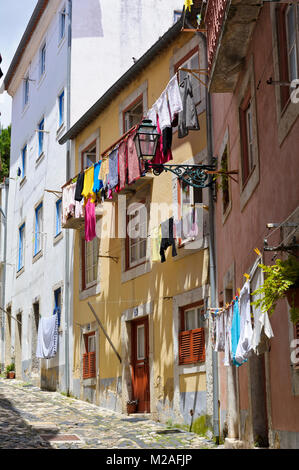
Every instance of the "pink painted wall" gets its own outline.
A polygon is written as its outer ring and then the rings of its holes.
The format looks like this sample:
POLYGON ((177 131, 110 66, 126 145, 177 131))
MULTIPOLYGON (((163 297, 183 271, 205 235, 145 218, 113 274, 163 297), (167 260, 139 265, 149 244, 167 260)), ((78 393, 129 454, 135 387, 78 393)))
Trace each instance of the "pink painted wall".
MULTIPOLYGON (((280 147, 278 141, 277 118, 275 87, 266 84, 266 80, 273 75, 272 30, 269 6, 263 8, 257 23, 248 52, 247 59, 254 55, 255 89, 261 80, 256 96, 260 175, 260 182, 242 212, 240 208, 240 185, 231 181, 232 210, 223 226, 222 219, 222 195, 219 189, 216 207, 216 241, 218 284, 218 294, 223 290, 222 279, 235 260, 235 276, 236 288, 241 288, 245 279, 242 275, 249 270, 256 258, 255 247, 263 251, 263 240, 269 232, 265 225, 269 222, 283 222, 299 204, 299 118, 295 123, 290 132, 280 147)), ((291 387, 290 350, 287 305, 283 299, 271 320, 275 337, 271 340, 270 363, 270 373, 273 429, 292 431, 299 431, 299 396, 293 397, 291 387)), ((240 142, 237 94, 242 78, 241 76, 234 94, 212 94, 214 153, 220 158, 219 152, 227 127, 229 131, 229 169, 240 169, 240 142)), ((248 409, 248 380, 246 366, 240 367, 240 409, 248 409)), ((271 264, 272 253, 265 253, 264 260, 267 264, 271 264)))

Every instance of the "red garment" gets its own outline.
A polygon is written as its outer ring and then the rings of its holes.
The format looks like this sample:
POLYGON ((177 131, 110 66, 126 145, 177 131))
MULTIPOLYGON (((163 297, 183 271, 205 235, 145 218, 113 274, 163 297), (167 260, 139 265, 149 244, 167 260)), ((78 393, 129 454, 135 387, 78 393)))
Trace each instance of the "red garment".
POLYGON ((164 156, 163 151, 163 139, 162 134, 159 123, 159 117, 157 114, 157 130, 160 135, 157 147, 156 155, 152 161, 152 163, 157 164, 163 164, 173 159, 171 149, 168 149, 166 156, 164 156))
POLYGON ((119 184, 117 188, 118 192, 122 190, 125 186, 126 182, 127 166, 128 168, 127 161, 127 143, 128 142, 124 141, 120 144, 118 154, 119 155, 118 162, 119 184))
POLYGON ((85 206, 85 240, 88 241, 92 241, 96 236, 96 224, 95 207, 95 203, 90 201, 92 200, 90 199, 89 198, 85 206))

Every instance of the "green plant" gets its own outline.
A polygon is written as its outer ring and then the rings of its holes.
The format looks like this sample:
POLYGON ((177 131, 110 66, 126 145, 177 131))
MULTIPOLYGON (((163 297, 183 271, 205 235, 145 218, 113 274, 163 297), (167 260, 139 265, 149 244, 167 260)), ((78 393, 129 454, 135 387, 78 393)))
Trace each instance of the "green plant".
POLYGON ((16 364, 12 363, 6 366, 6 372, 8 373, 14 371, 15 371, 15 365, 16 364))
MULTIPOLYGON (((257 308, 261 308, 262 312, 267 312, 272 315, 276 307, 278 300, 286 296, 290 288, 295 287, 299 287, 299 262, 295 257, 291 256, 286 260, 277 259, 274 265, 269 266, 262 264, 259 265, 266 275, 263 286, 261 286, 252 293, 252 296, 258 296, 260 297, 251 304, 257 308)), ((299 309, 295 307, 293 302, 290 309, 291 319, 296 324, 299 320, 299 309)))

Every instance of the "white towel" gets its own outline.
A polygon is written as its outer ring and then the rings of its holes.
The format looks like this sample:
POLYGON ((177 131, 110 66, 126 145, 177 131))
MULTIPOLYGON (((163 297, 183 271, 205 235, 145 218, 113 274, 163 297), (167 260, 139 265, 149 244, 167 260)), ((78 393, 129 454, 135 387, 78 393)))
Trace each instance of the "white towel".
POLYGON ((156 102, 154 106, 157 110, 157 113, 159 117, 159 123, 161 131, 162 132, 164 128, 169 127, 171 127, 171 120, 168 103, 167 96, 166 92, 164 91, 156 102))
POLYGON ((36 353, 36 357, 46 359, 51 358, 55 356, 57 351, 58 337, 58 315, 56 314, 49 317, 42 317, 39 323, 37 343, 36 353))
POLYGON ((241 364, 243 362, 248 358, 253 348, 252 342, 253 336, 253 332, 251 322, 250 299, 250 282, 246 280, 246 282, 241 290, 240 295, 240 336, 236 352, 235 358, 237 362, 241 364))

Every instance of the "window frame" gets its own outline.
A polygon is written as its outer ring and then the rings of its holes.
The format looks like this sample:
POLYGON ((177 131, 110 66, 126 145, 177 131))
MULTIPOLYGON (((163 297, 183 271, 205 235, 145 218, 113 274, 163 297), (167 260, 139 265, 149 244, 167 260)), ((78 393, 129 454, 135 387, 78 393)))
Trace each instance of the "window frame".
MULTIPOLYGON (((87 170, 85 169, 89 168, 97 162, 97 140, 95 139, 87 146, 81 151, 81 169, 83 170, 87 170), (95 154, 94 152, 95 157, 95 161, 88 166, 87 167, 87 162, 86 157, 89 152, 89 151, 94 150, 95 148, 95 154)), ((94 154, 90 152, 90 156, 92 154, 94 154)))
POLYGON ((40 79, 45 75, 46 67, 46 42, 44 42, 40 49, 39 62, 39 73, 40 79))
POLYGON ((62 197, 55 202, 55 221, 56 219, 55 228, 55 237, 59 236, 62 232, 62 197))
MULTIPOLYGON (((191 61, 196 54, 198 55, 198 59, 199 69, 200 67, 200 52, 198 44, 197 46, 192 49, 183 57, 177 62, 174 65, 174 73, 177 73, 179 68, 181 67, 186 68, 191 68, 191 66, 192 65, 188 66, 189 61, 191 65, 191 61)), ((196 109, 198 107, 203 100, 202 93, 201 85, 200 82, 191 75, 192 90, 193 88, 193 80, 196 80, 196 83, 198 87, 199 93, 199 101, 195 102, 196 109)), ((180 71, 179 73, 179 84, 181 80, 180 77, 180 71)), ((197 109, 197 114, 199 114, 198 111, 197 109)))
MULTIPOLYGON (((126 123, 126 114, 128 113, 139 105, 142 104, 142 117, 143 117, 145 112, 144 107, 143 93, 142 93, 138 95, 138 97, 133 100, 126 108, 122 110, 122 116, 123 134, 124 134, 130 130, 135 124, 127 128, 126 123)), ((138 120, 138 123, 143 119, 141 118, 139 122, 138 120)))
POLYGON ((21 163, 22 161, 21 168, 21 180, 23 180, 26 176, 27 158, 27 142, 23 147, 21 151, 21 163))
POLYGON ((60 94, 58 96, 58 111, 59 117, 58 122, 58 126, 59 130, 63 125, 65 120, 65 92, 63 89, 60 94))
MULTIPOLYGON (((203 202, 203 192, 201 188, 195 188, 191 185, 187 185, 190 191, 190 200, 189 207, 194 209, 196 204, 202 204, 203 202), (201 192, 201 202, 194 202, 194 192, 197 191, 197 190, 201 192)), ((177 178, 177 183, 178 205, 178 220, 183 221, 184 216, 183 211, 182 196, 183 186, 184 182, 178 179, 177 178)), ((178 246, 179 248, 183 247, 188 243, 194 241, 193 237, 181 238, 180 236, 178 239, 178 246)), ((191 210, 190 212, 190 216, 192 216, 191 210)))
POLYGON ((186 330, 186 312, 193 310, 199 310, 203 312, 199 315, 204 315, 205 308, 204 307, 204 302, 202 299, 201 301, 191 304, 183 306, 179 308, 179 339, 178 337, 179 345, 179 365, 193 364, 197 363, 201 363, 205 362, 206 353, 205 338, 205 330, 204 325, 198 328, 186 330), (190 351, 189 356, 187 352, 187 347, 189 347, 190 351), (186 347, 186 342, 190 341, 190 345, 186 347), (198 344, 198 340, 200 344, 200 349, 198 344), (200 350, 200 353, 197 351, 200 350))
POLYGON ((245 187, 253 172, 255 168, 254 158, 253 151, 254 153, 253 122, 253 115, 251 94, 250 85, 239 107, 240 132, 241 148, 241 158, 242 180, 242 188, 245 187), (251 124, 251 131, 252 135, 251 146, 252 149, 251 154, 251 159, 249 153, 249 138, 248 123, 247 119, 249 110, 250 108, 251 124))
POLYGON ((41 253, 42 251, 42 241, 43 219, 43 202, 40 202, 35 208, 34 229, 34 240, 33 257, 35 257, 41 253))
MULTIPOLYGON (((131 252, 131 240, 137 240, 130 237, 128 231, 128 226, 130 222, 130 215, 132 215, 135 206, 137 211, 141 203, 145 207, 146 211, 146 222, 145 220, 146 227, 146 231, 148 234, 149 214, 149 205, 147 199, 140 199, 142 200, 132 202, 126 209, 126 229, 125 252, 125 264, 126 272, 137 267, 145 264, 148 260, 148 243, 149 241, 148 236, 145 238, 140 238, 140 240, 145 240, 145 256, 141 258, 140 256, 135 262, 131 262, 130 258, 131 252), (128 208, 131 210, 128 213, 128 208)), ((136 246, 139 247, 142 242, 136 246)), ((133 218, 137 216, 134 214, 133 218)))
POLYGON ((24 246, 25 240, 25 228, 26 226, 24 221, 19 227, 18 230, 19 235, 18 252, 18 268, 17 273, 18 273, 24 268, 25 260, 25 244, 24 246))
POLYGON ((289 80, 291 81, 295 79, 299 78, 299 37, 298 39, 299 33, 299 28, 295 26, 297 26, 299 18, 299 14, 298 5, 296 10, 296 4, 289 4, 291 5, 286 5, 285 16, 286 38, 287 38, 286 45, 287 54, 288 62, 288 66, 289 80), (292 46, 289 51, 289 32, 288 15, 289 11, 293 8, 294 8, 294 42, 292 46), (297 76, 293 78, 291 76, 291 69, 290 52, 293 48, 295 49, 296 69, 297 76))
POLYGON ((45 118, 43 117, 38 124, 38 159, 44 152, 44 132, 45 122, 45 118))
POLYGON ((29 87, 30 83, 29 79, 29 75, 28 75, 24 78, 23 85, 23 110, 29 103, 29 87))
POLYGON ((67 14, 66 9, 66 5, 64 4, 59 13, 59 41, 59 45, 64 38, 65 38, 66 28, 66 18, 67 14))

